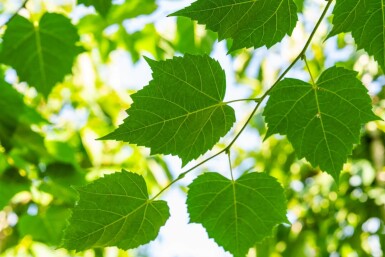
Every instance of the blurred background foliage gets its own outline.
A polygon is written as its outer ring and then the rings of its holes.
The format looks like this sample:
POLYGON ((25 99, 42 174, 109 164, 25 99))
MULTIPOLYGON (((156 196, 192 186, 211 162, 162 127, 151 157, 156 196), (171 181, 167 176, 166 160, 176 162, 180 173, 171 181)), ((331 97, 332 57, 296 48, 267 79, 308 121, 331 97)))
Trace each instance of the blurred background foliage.
MULTIPOLYGON (((105 174, 125 169, 142 174, 145 178, 151 194, 155 194, 181 173, 179 160, 171 157, 150 156, 147 149, 119 142, 95 140, 110 132, 123 120, 131 103, 130 94, 146 85, 151 78, 149 69, 143 60, 143 55, 159 60, 186 53, 197 54, 207 53, 218 59, 226 71, 228 79, 227 99, 256 98, 269 87, 279 74, 299 52, 326 1, 316 0, 296 0, 300 19, 292 36, 270 49, 240 50, 225 56, 230 42, 217 42, 216 34, 185 18, 166 18, 167 15, 187 5, 192 1, 164 0, 115 0, 109 10, 87 6, 88 1, 62 0, 30 0, 20 14, 37 21, 45 12, 57 12, 69 17, 78 30, 83 51, 77 58, 71 74, 55 86, 47 99, 25 83, 19 81, 16 72, 6 65, 0 67, 0 256, 162 256, 151 250, 151 244, 134 251, 123 252, 114 248, 90 250, 79 253, 69 252, 60 247, 61 236, 72 207, 78 197, 72 186, 82 185, 105 174)), ((285 137, 275 136, 263 141, 266 128, 260 110, 232 150, 233 169, 239 174, 252 171, 266 171, 279 180, 286 190, 288 202, 288 215, 291 225, 279 225, 271 237, 256 245, 248 256, 344 256, 383 256, 385 252, 385 124, 380 121, 371 122, 362 128, 362 139, 342 172, 339 187, 334 183, 330 176, 311 166, 304 160, 298 160, 285 137)), ((372 96, 375 113, 380 117, 385 118, 385 76, 373 59, 362 51, 357 51, 350 34, 342 34, 324 41, 331 27, 329 18, 321 26, 307 54, 311 69, 317 75, 334 64, 356 70, 372 96)), ((0 33, 4 33, 8 20, 24 1, 0 0, 0 33)), ((245 121, 253 103, 240 103, 235 106, 237 114, 237 124, 229 135, 217 147, 222 147, 245 121)), ((224 167, 220 172, 227 174, 228 169, 219 159, 198 169, 196 173, 224 167)), ((288 76, 309 80, 302 64, 297 64, 288 76)), ((172 189, 185 194, 188 181, 172 189)), ((174 256, 202 256, 180 252, 174 256)))

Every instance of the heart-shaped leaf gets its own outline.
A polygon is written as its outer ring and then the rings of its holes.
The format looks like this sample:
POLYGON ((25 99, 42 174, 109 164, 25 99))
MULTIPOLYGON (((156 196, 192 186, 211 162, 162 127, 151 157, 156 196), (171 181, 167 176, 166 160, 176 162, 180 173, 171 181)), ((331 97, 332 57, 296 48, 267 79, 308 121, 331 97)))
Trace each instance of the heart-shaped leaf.
POLYGON ((160 229, 165 223, 169 217, 169 209, 165 201, 152 201, 148 199, 147 187, 142 176, 127 171, 124 171, 108 175, 88 185, 80 187, 76 187, 80 197, 79 201, 74 208, 72 216, 69 220, 69 225, 65 232, 63 245, 68 249, 74 249, 78 251, 84 250, 89 248, 115 246, 124 249, 131 249, 147 243, 155 239, 158 234, 160 229))
POLYGON ((275 178, 271 177, 264 173, 251 173, 244 175, 235 181, 230 180, 217 173, 205 173, 196 179, 189 185, 189 189, 187 201, 188 211, 190 215, 190 222, 203 224, 209 236, 214 239, 217 243, 236 257, 244 257, 248 250, 256 243, 272 233, 272 229, 278 224, 288 221, 286 217, 286 201, 283 189, 275 178))
POLYGON ((60 14, 54 13, 45 13, 36 25, 24 17, 18 15, 7 24, 7 28, 3 37, 3 42, 2 49, 0 53, 0 62, 11 66, 16 70, 20 80, 25 81, 30 85, 34 87, 45 96, 49 94, 55 84, 63 80, 64 76, 71 73, 74 59, 82 50, 76 44, 79 39, 76 29, 68 18, 60 14))
POLYGON ((359 143, 361 125, 369 121, 379 119, 372 112, 371 99, 361 81, 356 78, 357 73, 343 68, 332 67, 325 71, 314 85, 297 79, 283 79, 270 93, 270 97, 263 114, 269 127, 266 137, 276 133, 287 136, 294 148, 299 158, 305 157, 313 166, 318 166, 323 170, 330 173, 337 182, 343 166, 352 150, 354 144, 359 143))

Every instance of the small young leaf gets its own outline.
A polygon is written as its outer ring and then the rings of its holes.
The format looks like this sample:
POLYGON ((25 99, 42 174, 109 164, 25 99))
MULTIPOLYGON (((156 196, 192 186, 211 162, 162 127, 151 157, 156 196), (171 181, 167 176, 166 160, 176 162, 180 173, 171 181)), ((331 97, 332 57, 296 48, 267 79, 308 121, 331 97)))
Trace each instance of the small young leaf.
POLYGON ((286 217, 286 201, 283 189, 277 181, 273 178, 264 173, 257 173, 253 172, 242 176, 238 180, 234 181, 229 180, 218 173, 206 173, 196 178, 189 187, 187 202, 188 210, 190 217, 190 222, 197 223, 201 223, 205 228, 209 236, 213 239, 226 250, 230 252, 236 257, 244 257, 248 250, 256 243, 272 233, 272 229, 278 224, 288 221, 286 217))
POLYGON ((20 80, 25 81, 35 88, 47 97, 55 84, 63 79, 65 75, 71 73, 74 58, 79 54, 80 48, 75 45, 79 38, 76 29, 71 23, 69 19, 60 14, 50 13, 45 13, 38 24, 34 24, 22 16, 17 16, 8 23, 3 39, 2 51, 0 53, 0 62, 12 66, 18 73, 20 80))
POLYGON ((177 16, 185 16, 197 21, 200 24, 205 24, 207 28, 217 32, 220 40, 227 38, 233 38, 233 44, 230 50, 232 51, 246 47, 252 47, 256 48, 264 46, 270 47, 276 43, 281 41, 286 34, 291 35, 298 19, 297 14, 297 8, 293 0, 221 0, 213 1, 199 0, 185 8, 170 15, 177 16))
POLYGON ((152 154, 162 153, 178 155, 182 160, 184 165, 212 148, 231 128, 235 120, 234 110, 230 107, 223 103, 226 87, 225 74, 218 62, 207 56, 186 55, 182 57, 176 57, 170 60, 157 62, 150 59, 146 59, 153 71, 153 79, 148 86, 132 95, 133 105, 127 110, 128 116, 120 127, 110 134, 102 138, 120 140, 144 146, 150 147, 152 154))
POLYGON ((352 35, 359 49, 365 49, 366 52, 373 56, 385 72, 385 10, 384 6, 385 4, 383 0, 358 0, 354 1, 348 0, 337 0, 333 13, 334 14, 333 21, 334 26, 328 37, 344 32, 352 32, 352 35))
POLYGON ((318 166, 323 170, 331 174, 336 182, 348 155, 352 153, 353 144, 359 143, 361 125, 369 121, 378 119, 371 110, 371 100, 367 93, 367 90, 356 77, 357 73, 343 68, 332 67, 326 70, 320 77, 315 86, 303 81, 295 79, 284 79, 271 91, 269 100, 263 114, 269 127, 266 138, 275 133, 286 135, 300 158, 304 157, 314 166, 318 166))
POLYGON ((63 245, 68 249, 74 249, 79 251, 91 248, 112 246, 116 246, 122 249, 131 249, 147 243, 155 239, 158 234, 160 229, 165 223, 169 217, 169 209, 165 201, 149 201, 148 196, 147 187, 142 176, 130 172, 124 171, 105 176, 86 186, 75 188, 79 193, 80 197, 79 201, 73 210, 73 214, 69 221, 69 225, 65 232, 63 245))
POLYGON ((103 16, 105 17, 110 9, 112 5, 112 0, 78 0, 78 4, 83 4, 87 6, 94 6, 95 10, 103 16))

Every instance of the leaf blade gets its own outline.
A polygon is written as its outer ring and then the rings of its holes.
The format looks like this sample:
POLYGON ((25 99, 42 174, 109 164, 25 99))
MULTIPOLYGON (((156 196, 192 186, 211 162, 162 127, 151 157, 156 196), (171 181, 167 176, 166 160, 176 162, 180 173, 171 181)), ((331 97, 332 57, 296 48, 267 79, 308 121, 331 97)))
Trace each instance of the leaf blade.
POLYGON ((294 148, 299 158, 306 158, 313 166, 317 166, 332 175, 334 179, 338 181, 340 171, 348 156, 352 151, 353 145, 359 143, 361 125, 367 122, 378 119, 371 110, 371 100, 367 93, 367 90, 356 77, 356 72, 337 67, 333 67, 326 70, 320 77, 315 86, 296 79, 284 79, 271 91, 269 100, 263 114, 269 127, 265 138, 277 133, 287 136, 294 148))
POLYGON ((385 70, 385 8, 384 10, 385 0, 360 0, 356 1, 342 0, 338 0, 333 11, 333 28, 328 37, 330 37, 343 32, 351 32, 359 49, 364 49, 368 54, 373 56, 380 66, 385 70))
POLYGON ((196 158, 214 146, 217 141, 229 131, 235 120, 234 110, 229 106, 223 103, 226 88, 225 73, 217 62, 206 55, 198 56, 186 54, 183 58, 179 57, 170 60, 158 62, 146 58, 153 72, 153 79, 148 86, 132 95, 133 105, 127 110, 128 116, 116 131, 100 139, 109 139, 120 140, 151 148, 151 154, 170 154, 177 155, 182 159, 183 165, 196 158))
POLYGON ((190 222, 202 224, 205 228, 209 235, 213 239, 226 250, 237 256, 244 256, 249 248, 253 246, 256 242, 271 234, 273 227, 282 222, 288 222, 285 216, 286 212, 286 202, 283 190, 277 181, 273 178, 264 173, 254 173, 254 172, 242 176, 237 181, 231 181, 217 173, 206 173, 200 176, 189 185, 189 189, 187 201, 188 211, 190 215, 190 222), (266 209, 271 210, 271 213, 265 211, 266 209))
POLYGON ((197 21, 200 24, 205 24, 207 28, 218 33, 219 40, 230 38, 234 39, 233 44, 230 51, 251 47, 258 48, 265 45, 269 48, 276 43, 281 41, 286 34, 290 36, 298 20, 297 13, 297 7, 293 1, 276 0, 272 1, 263 0, 259 1, 253 0, 243 0, 229 1, 225 0, 219 1, 208 1, 198 0, 189 6, 170 15, 173 16, 185 16, 197 21))
POLYGON ((52 13, 45 13, 42 17, 38 25, 34 25, 30 21, 23 17, 18 15, 8 23, 3 39, 4 40, 2 50, 0 54, 0 61, 15 68, 21 81, 25 81, 47 97, 55 84, 63 80, 64 76, 71 73, 73 62, 76 56, 80 53, 80 48, 75 45, 79 39, 76 29, 71 23, 69 19, 60 14, 52 13))
POLYGON ((109 11, 112 6, 112 1, 110 0, 78 0, 78 4, 83 4, 86 6, 93 6, 97 12, 101 14, 104 17, 106 17, 109 11))
POLYGON ((162 201, 150 201, 148 198, 147 188, 143 177, 123 170, 122 172, 108 175, 86 186, 76 188, 80 196, 80 200, 73 210, 73 213, 69 221, 69 225, 65 233, 63 245, 68 249, 74 249, 78 251, 90 248, 99 247, 116 246, 125 250, 138 247, 155 239, 160 229, 165 223, 169 217, 169 210, 166 202, 162 201))

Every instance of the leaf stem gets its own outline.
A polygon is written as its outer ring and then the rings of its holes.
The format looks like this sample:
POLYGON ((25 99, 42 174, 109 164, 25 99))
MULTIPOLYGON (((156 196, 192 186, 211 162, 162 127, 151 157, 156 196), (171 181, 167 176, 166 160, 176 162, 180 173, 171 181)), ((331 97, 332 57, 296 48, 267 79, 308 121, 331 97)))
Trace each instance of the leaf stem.
POLYGON ((311 79, 313 87, 317 86, 316 85, 315 81, 312 74, 307 60, 306 55, 305 56, 304 54, 302 59, 304 60, 305 64, 306 67, 311 79))
POLYGON ((222 150, 218 152, 210 157, 204 160, 193 166, 193 167, 182 173, 174 180, 170 182, 167 186, 162 189, 153 197, 149 200, 151 201, 158 197, 160 195, 170 187, 178 181, 184 178, 188 173, 205 163, 221 154, 226 151, 226 149, 222 149, 222 150))
POLYGON ((246 101, 252 101, 257 102, 257 103, 261 101, 261 98, 246 98, 242 99, 239 99, 233 100, 226 102, 224 102, 224 104, 228 104, 237 102, 246 101))
POLYGON ((24 0, 21 5, 9 19, 4 23, 0 25, 0 29, 2 28, 15 18, 22 9, 25 8, 26 5, 29 0, 24 0))
MULTIPOLYGON (((172 181, 165 187, 158 192, 155 196, 150 199, 153 200, 163 193, 166 190, 174 184, 185 177, 188 173, 212 159, 225 152, 229 152, 229 151, 232 146, 243 132, 247 126, 250 122, 254 115, 261 105, 261 104, 266 98, 273 89, 286 75, 294 66, 304 55, 319 27, 327 13, 328 10, 332 4, 334 0, 329 0, 323 11, 313 30, 310 35, 303 48, 296 58, 292 62, 282 73, 270 88, 259 98, 257 104, 252 111, 248 117, 248 118, 242 127, 237 133, 231 142, 223 149, 211 156, 205 159, 186 171, 180 174, 176 179, 172 181)), ((241 99, 239 100, 229 101, 231 102, 247 100, 245 99, 241 99)), ((256 101, 256 99, 253 100, 256 101)))
POLYGON ((232 168, 231 157, 230 151, 229 148, 226 152, 226 153, 228 157, 229 167, 232 181, 234 181, 233 172, 232 168))

